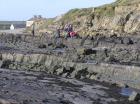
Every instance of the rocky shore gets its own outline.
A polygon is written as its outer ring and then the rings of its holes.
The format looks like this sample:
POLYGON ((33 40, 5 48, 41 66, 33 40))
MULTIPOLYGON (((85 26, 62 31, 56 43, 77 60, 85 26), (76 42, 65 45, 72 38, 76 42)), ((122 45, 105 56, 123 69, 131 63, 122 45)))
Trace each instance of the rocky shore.
POLYGON ((115 35, 108 37, 102 35, 98 35, 93 37, 81 38, 70 38, 66 39, 62 38, 55 39, 55 38, 44 35, 40 36, 22 35, 5 34, 1 34, 0 39, 0 55, 1 79, 1 98, 6 100, 11 98, 21 104, 39 104, 38 101, 41 104, 100 104, 127 104, 132 103, 137 104, 137 102, 129 102, 127 97, 122 96, 119 91, 120 91, 121 87, 131 87, 135 88, 140 89, 140 82, 139 78, 140 74, 140 62, 139 52, 140 37, 119 37, 115 35), (96 93, 95 95, 96 90, 90 87, 99 86, 104 86, 99 89, 100 94, 96 93), (83 86, 82 83, 86 86, 83 91, 78 92, 81 85, 83 86), (108 89, 107 93, 110 94, 102 99, 103 94, 108 89), (67 92, 67 85, 71 90, 67 92), (63 86, 63 89, 58 90, 60 86, 63 86), (28 83, 29 85, 25 87, 24 83, 28 83), (58 98, 51 97, 57 95, 58 93, 58 98), (89 93, 83 95, 83 93, 88 91, 89 93), (61 90, 64 90, 65 94, 60 94, 64 91, 61 90), (71 96, 66 93, 72 93, 71 96), (92 82, 94 85, 89 86, 92 82), (23 99, 26 95, 28 98, 23 99), (84 96, 87 98, 83 101, 84 96), (43 79, 47 76, 47 80, 43 79), (76 91, 79 95, 75 95, 76 91), (72 100, 74 96, 76 100, 72 100), (57 75, 62 76, 57 78, 57 75), (17 83, 13 84, 9 82, 17 83), (12 95, 15 91, 15 95, 12 95), (55 95, 51 95, 52 92, 55 95), (28 76, 24 73, 29 74, 28 76), (51 76, 52 80, 49 79, 51 76), (49 85, 45 87, 48 83, 49 85), (40 88, 35 88, 38 86, 40 88), (40 89, 42 91, 39 93, 40 89), (51 92, 46 92, 49 90, 51 92), (7 92, 8 90, 7 94, 3 94, 7 92), (105 86, 107 89, 104 89, 105 86), (100 90, 103 89, 103 92, 100 90), (11 96, 9 93, 12 93, 11 96), (53 83, 55 83, 53 87, 53 83), (16 91, 13 89, 17 89, 16 91), (117 91, 116 93, 113 91, 117 91), (45 101, 46 95, 47 97, 45 101), (36 89, 33 91, 31 90, 36 89), (12 69, 10 70, 6 69, 12 69), (73 92, 70 91, 73 90, 73 92), (63 97, 60 96, 63 95, 63 97), (37 97, 40 96, 40 98, 37 97))
MULTIPOLYGON (((4 69, 0 69, 0 99, 0 103, 3 104, 119 104, 132 104, 128 102, 127 97, 125 97, 120 94, 121 90, 120 88, 113 86, 111 86, 105 83, 104 84, 99 82, 88 80, 78 80, 67 78, 60 77, 52 75, 49 75, 41 72, 21 71, 13 71, 4 69), (5 102, 5 103, 1 103, 3 102, 5 102)), ((133 102, 133 104, 137 104, 137 102, 133 102)))
POLYGON ((5 30, 0 32, 0 104, 140 104, 140 31, 140 0, 117 0, 113 3, 94 8, 72 9, 65 14, 54 18, 46 19, 44 18, 34 19, 34 26, 28 27, 25 29, 5 30), (65 37, 65 27, 70 24, 77 35, 77 37, 65 37), (59 27, 60 37, 56 37, 54 33, 59 27))

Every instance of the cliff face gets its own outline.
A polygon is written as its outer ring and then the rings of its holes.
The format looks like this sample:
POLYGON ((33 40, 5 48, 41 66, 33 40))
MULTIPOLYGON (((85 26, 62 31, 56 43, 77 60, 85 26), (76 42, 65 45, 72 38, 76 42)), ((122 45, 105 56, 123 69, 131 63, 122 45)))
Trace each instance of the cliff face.
POLYGON ((94 8, 89 15, 87 15, 83 24, 83 27, 86 27, 89 32, 88 34, 94 34, 94 31, 103 30, 112 30, 121 32, 125 32, 130 33, 135 32, 140 30, 140 0, 132 0, 134 1, 126 0, 119 0, 114 3, 100 7, 94 8))
MULTIPOLYGON (((92 8, 74 9, 71 10, 65 14, 57 17, 55 18, 47 19, 45 22, 41 23, 43 22, 38 23, 39 25, 37 31, 40 32, 47 32, 52 34, 55 28, 63 28, 65 24, 69 23, 73 24, 74 28, 74 30, 80 34, 81 35, 96 35, 98 32, 107 31, 107 33, 115 32, 124 33, 132 33, 139 32, 140 28, 140 0, 117 0, 116 2, 109 4, 104 5, 99 7, 92 8)), ((102 33, 106 34, 105 32, 102 33)))
POLYGON ((48 24, 49 25, 56 25, 62 27, 67 23, 72 23, 75 29, 75 31, 78 31, 80 35, 85 35, 87 34, 92 35, 96 34, 97 31, 104 30, 121 32, 131 33, 136 32, 140 30, 140 0, 117 0, 116 2, 102 6, 93 8, 75 9, 71 10, 60 18, 58 19, 57 17, 57 22, 55 19, 48 24))
MULTIPOLYGON (((115 3, 111 6, 114 6, 112 10, 113 10, 114 14, 113 15, 109 17, 105 16, 101 16, 99 22, 98 20, 97 24, 101 23, 97 27, 95 23, 94 26, 95 27, 106 29, 109 29, 118 31, 125 32, 129 33, 139 31, 140 27, 140 5, 139 1, 135 2, 134 2, 135 0, 131 3, 131 1, 129 4, 129 0, 128 1, 125 5, 125 2, 123 3, 124 2, 120 3, 115 3)), ((96 21, 94 18, 93 21, 96 21)))

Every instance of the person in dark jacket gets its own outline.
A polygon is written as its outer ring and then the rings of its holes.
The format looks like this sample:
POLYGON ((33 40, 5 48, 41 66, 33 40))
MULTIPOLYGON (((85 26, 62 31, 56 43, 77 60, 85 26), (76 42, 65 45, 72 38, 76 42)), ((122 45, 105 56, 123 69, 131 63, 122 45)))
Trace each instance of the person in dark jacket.
POLYGON ((70 23, 68 27, 68 32, 73 32, 73 27, 70 23))
POLYGON ((32 31, 32 35, 35 36, 35 23, 33 23, 32 31))
POLYGON ((55 35, 56 38, 60 38, 60 29, 57 29, 55 35))

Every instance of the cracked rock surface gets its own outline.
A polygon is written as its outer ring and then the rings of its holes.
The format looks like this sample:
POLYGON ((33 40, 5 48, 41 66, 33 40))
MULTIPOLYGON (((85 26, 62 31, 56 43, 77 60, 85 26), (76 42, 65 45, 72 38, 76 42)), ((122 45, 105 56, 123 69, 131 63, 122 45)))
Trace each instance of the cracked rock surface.
POLYGON ((10 102, 11 101, 15 103, 7 103, 10 104, 129 104, 127 101, 126 97, 121 96, 119 93, 120 88, 103 83, 89 80, 83 80, 70 79, 46 74, 42 72, 33 72, 9 70, 5 69, 0 69, 0 98, 10 102))

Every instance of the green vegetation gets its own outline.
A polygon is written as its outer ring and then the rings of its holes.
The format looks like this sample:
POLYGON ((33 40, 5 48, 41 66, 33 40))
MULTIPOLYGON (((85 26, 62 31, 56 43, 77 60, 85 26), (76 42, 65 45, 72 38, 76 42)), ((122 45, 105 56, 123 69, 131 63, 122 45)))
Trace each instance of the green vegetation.
POLYGON ((49 20, 48 18, 46 22, 49 26, 49 24, 53 24, 54 23, 54 19, 53 18, 49 18, 49 20))
POLYGON ((115 15, 115 6, 113 5, 104 5, 104 6, 96 8, 95 9, 95 14, 102 16, 107 16, 111 17, 115 15))
POLYGON ((118 0, 114 3, 117 5, 130 5, 138 3, 140 3, 140 0, 118 0))
MULTIPOLYGON (((117 0, 117 1, 110 4, 108 4, 98 7, 95 8, 95 12, 93 14, 92 12, 93 8, 88 8, 80 9, 76 8, 78 9, 73 9, 69 11, 58 21, 56 22, 58 23, 65 24, 69 22, 73 22, 72 23, 76 22, 76 24, 78 24, 80 23, 75 21, 81 17, 85 16, 86 17, 92 14, 99 15, 101 17, 105 17, 103 16, 109 17, 113 17, 115 14, 115 7, 121 5, 129 5, 131 4, 140 2, 140 0, 117 0)), ((54 19, 49 19, 47 22, 48 25, 53 24, 54 24, 54 19)))
POLYGON ((45 21, 43 21, 43 23, 39 25, 39 27, 38 28, 42 30, 43 29, 45 29, 49 27, 47 26, 54 25, 54 18, 50 18, 45 21))
POLYGON ((124 6, 131 5, 135 4, 140 3, 140 0, 117 0, 116 2, 109 4, 105 5, 95 8, 95 14, 97 14, 101 16, 110 16, 108 17, 113 16, 115 15, 115 7, 118 6, 124 6))
POLYGON ((85 8, 83 9, 73 9, 71 10, 62 17, 61 20, 64 24, 65 23, 69 21, 73 21, 77 18, 79 18, 83 16, 89 15, 92 11, 92 8, 85 8))
POLYGON ((73 9, 69 11, 65 14, 61 18, 57 20, 57 17, 55 18, 46 19, 48 20, 40 26, 39 29, 45 29, 43 28, 47 29, 49 27, 54 26, 58 26, 62 27, 66 24, 68 23, 72 23, 75 28, 80 28, 78 27, 84 28, 81 26, 85 26, 85 23, 87 23, 87 27, 91 27, 92 26, 92 22, 95 17, 99 18, 97 19, 102 19, 102 17, 107 17, 111 18, 115 16, 115 7, 119 6, 128 5, 136 4, 140 3, 140 0, 115 0, 117 1, 110 4, 108 4, 101 6, 93 8, 92 6, 92 8, 88 8, 78 9, 79 8, 73 9))

